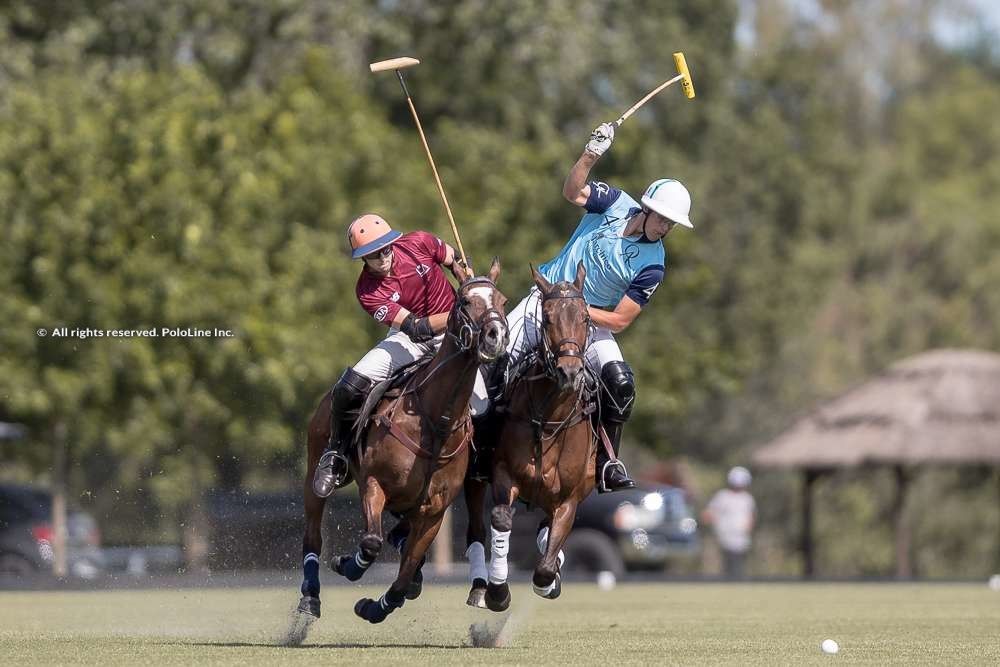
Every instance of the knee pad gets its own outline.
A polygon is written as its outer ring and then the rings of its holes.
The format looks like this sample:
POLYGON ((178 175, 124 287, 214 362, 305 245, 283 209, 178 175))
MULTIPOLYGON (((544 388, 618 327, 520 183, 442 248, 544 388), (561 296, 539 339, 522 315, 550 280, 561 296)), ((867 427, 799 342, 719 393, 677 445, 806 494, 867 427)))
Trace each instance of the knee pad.
POLYGON ((351 368, 353 367, 348 367, 341 376, 332 390, 333 399, 336 401, 343 401, 348 404, 353 404, 358 402, 366 396, 372 385, 372 380, 351 368))
POLYGON ((601 411, 603 419, 611 423, 624 424, 630 416, 635 402, 635 384, 633 371, 625 361, 613 361, 605 364, 601 371, 602 390, 601 395, 601 411))

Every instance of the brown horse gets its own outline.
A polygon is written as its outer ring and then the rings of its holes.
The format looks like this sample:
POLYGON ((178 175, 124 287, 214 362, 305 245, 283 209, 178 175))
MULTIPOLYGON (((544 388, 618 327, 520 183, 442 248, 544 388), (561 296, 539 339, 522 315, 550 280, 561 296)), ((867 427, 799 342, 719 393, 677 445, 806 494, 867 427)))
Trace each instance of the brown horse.
MULTIPOLYGON (((596 444, 590 416, 594 409, 598 382, 584 361, 592 322, 582 292, 586 271, 580 262, 574 282, 550 283, 532 267, 534 281, 541 294, 542 328, 535 360, 511 389, 507 412, 493 460, 493 509, 490 516, 492 532, 489 578, 483 601, 492 611, 503 611, 510 605, 510 592, 507 582, 507 558, 513 511, 512 504, 518 497, 543 509, 550 525, 541 528, 538 538, 539 548, 544 552, 534 571, 533 588, 537 594, 552 600, 561 593, 560 577, 561 551, 575 519, 577 505, 594 490, 596 444)), ((470 594, 469 604, 479 606, 475 588, 470 594)))
MULTIPOLYGON (((445 338, 433 359, 409 378, 398 398, 383 399, 375 409, 363 450, 352 453, 350 469, 357 483, 367 527, 355 554, 333 559, 331 568, 353 581, 359 579, 378 556, 383 542, 381 520, 383 509, 403 518, 387 537, 402 553, 397 579, 379 600, 361 599, 355 606, 355 614, 375 624, 420 593, 420 571, 427 550, 437 533, 445 513, 461 489, 468 464, 472 430, 468 406, 479 365, 497 358, 506 348, 508 332, 503 307, 506 299, 495 285, 501 267, 495 258, 488 275, 463 280, 450 315, 445 338)), ((322 547, 321 520, 326 499, 315 496, 312 490, 312 473, 326 445, 330 423, 329 393, 314 413, 308 430, 308 459, 305 487, 306 530, 303 542, 304 576, 299 612, 320 617, 318 562, 322 547)))

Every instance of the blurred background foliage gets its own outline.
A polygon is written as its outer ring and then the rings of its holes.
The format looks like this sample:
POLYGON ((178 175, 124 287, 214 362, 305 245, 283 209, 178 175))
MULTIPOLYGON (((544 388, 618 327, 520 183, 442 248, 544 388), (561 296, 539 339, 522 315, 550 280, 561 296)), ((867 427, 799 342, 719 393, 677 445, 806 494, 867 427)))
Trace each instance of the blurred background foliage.
MULTIPOLYGON (((639 399, 624 451, 685 459, 695 467, 702 498, 721 484, 722 472, 810 407, 907 355, 943 345, 1000 350, 1000 123, 1000 59, 995 36, 971 6, 934 0, 851 2, 576 0, 572 2, 233 0, 12 2, 0 5, 0 419, 28 424, 31 440, 0 445, 6 475, 43 480, 51 471, 51 445, 61 424, 68 432, 71 495, 101 518, 108 542, 175 541, 187 507, 206 488, 285 489, 302 483, 305 423, 323 391, 382 334, 356 304, 352 291, 358 268, 345 254, 344 227, 358 212, 377 210, 403 230, 428 229, 450 240, 449 228, 395 76, 369 74, 367 62, 405 54, 423 61, 406 75, 467 247, 477 267, 499 253, 506 267, 500 285, 516 304, 530 283, 527 263, 550 259, 575 227, 580 212, 560 199, 562 181, 593 126, 616 115, 673 72, 672 51, 684 50, 699 94, 693 103, 668 90, 627 122, 593 175, 637 194, 653 177, 677 176, 693 191, 695 231, 670 234, 666 284, 620 342, 638 377, 639 399), (234 338, 42 338, 35 330, 184 327, 232 329, 234 338)), ((918 573, 931 576, 982 574, 998 566, 996 476, 946 468, 921 475, 911 503, 918 573)), ((817 487, 819 572, 840 575, 888 574, 892 568, 888 472, 859 470, 824 479, 817 487)), ((767 473, 754 485, 762 515, 752 570, 759 574, 797 573, 797 485, 788 474, 767 473)))

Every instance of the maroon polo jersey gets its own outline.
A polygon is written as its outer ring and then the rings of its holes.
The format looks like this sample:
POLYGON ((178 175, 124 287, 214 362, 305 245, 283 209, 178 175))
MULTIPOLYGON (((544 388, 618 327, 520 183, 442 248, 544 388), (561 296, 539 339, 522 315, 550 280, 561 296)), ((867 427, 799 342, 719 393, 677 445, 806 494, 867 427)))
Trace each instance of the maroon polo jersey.
POLYGON ((356 290, 357 297, 363 308, 379 322, 389 326, 402 306, 419 318, 450 311, 455 300, 454 290, 444 274, 440 264, 445 260, 447 247, 442 240, 427 232, 417 231, 402 236, 393 243, 393 260, 390 273, 383 277, 377 276, 365 265, 358 280, 356 290))

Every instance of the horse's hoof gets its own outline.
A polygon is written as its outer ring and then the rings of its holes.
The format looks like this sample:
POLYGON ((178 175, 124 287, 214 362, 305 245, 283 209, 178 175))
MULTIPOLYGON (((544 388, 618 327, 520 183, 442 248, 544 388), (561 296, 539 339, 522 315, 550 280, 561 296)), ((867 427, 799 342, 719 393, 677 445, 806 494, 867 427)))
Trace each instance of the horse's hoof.
POLYGON ((507 610, 511 601, 511 596, 508 584, 505 582, 501 584, 488 583, 484 595, 486 607, 490 610, 496 612, 501 612, 507 610))
POLYGON ((320 608, 320 599, 317 597, 307 596, 303 596, 300 600, 297 610, 298 612, 312 616, 318 619, 321 615, 320 608))
POLYGON ((405 598, 409 600, 413 600, 419 597, 422 591, 423 576, 421 571, 417 570, 414 574, 410 582, 405 591, 405 598))
POLYGON ((561 576, 558 573, 552 583, 548 586, 544 587, 537 586, 533 581, 532 588, 535 593, 540 596, 547 599, 555 599, 559 597, 561 593, 561 576))
POLYGON ((354 611, 357 616, 373 624, 379 623, 385 620, 388 614, 386 610, 382 609, 381 605, 376 601, 369 598, 362 598, 355 604, 354 611))
POLYGON ((485 599, 487 583, 485 579, 476 578, 473 582, 466 604, 472 607, 483 609, 488 608, 485 599))

